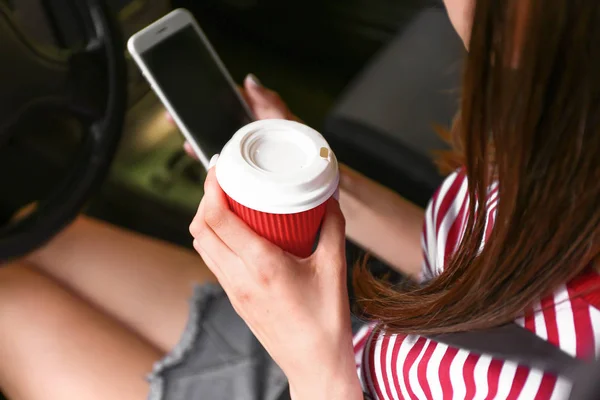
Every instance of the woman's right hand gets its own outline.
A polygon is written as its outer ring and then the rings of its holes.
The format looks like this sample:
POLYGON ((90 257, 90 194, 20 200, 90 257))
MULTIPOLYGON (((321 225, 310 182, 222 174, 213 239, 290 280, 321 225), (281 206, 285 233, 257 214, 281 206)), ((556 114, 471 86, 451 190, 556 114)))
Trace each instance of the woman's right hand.
MULTIPOLYGON (((253 74, 249 74, 245 79, 242 87, 239 88, 241 94, 249 106, 257 120, 270 119, 285 119, 301 122, 289 109, 278 93, 265 87, 253 74)), ((196 158, 191 146, 186 142, 183 146, 189 155, 196 158)))

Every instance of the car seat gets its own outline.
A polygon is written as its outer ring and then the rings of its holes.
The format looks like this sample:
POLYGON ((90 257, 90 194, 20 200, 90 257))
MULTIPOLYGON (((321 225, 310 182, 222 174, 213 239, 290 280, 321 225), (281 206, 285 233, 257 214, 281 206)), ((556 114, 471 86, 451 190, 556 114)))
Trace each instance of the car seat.
POLYGON ((465 49, 443 8, 428 8, 420 12, 398 33, 397 37, 380 52, 348 87, 326 120, 324 134, 343 162, 391 188, 418 205, 425 206, 432 195, 443 179, 433 162, 433 151, 447 148, 447 144, 438 136, 434 129, 435 124, 448 127, 458 109, 460 80, 465 49))

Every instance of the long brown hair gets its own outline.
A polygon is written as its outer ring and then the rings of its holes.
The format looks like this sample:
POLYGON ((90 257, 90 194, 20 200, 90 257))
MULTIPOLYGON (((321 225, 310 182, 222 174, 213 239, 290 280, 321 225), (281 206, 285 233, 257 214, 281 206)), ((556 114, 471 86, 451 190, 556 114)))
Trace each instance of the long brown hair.
POLYGON ((399 288, 377 280, 364 267, 355 270, 354 283, 359 306, 371 318, 381 321, 389 332, 428 334, 487 328, 511 321, 538 300, 600 260, 600 1, 586 0, 477 0, 465 74, 459 127, 464 148, 465 168, 469 184, 469 215, 463 240, 441 275, 424 285, 406 284, 399 288), (499 201, 495 226, 484 248, 480 251, 485 229, 485 212, 476 212, 477 199, 484 199, 493 179, 499 184, 499 201))

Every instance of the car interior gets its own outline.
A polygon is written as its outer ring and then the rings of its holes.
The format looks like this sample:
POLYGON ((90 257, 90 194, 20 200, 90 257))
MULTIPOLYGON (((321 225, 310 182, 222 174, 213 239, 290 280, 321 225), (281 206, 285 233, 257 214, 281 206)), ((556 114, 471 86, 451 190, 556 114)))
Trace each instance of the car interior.
MULTIPOLYGON (((306 123, 322 132, 343 162, 423 206, 442 179, 432 161, 432 152, 446 147, 433 129, 434 124, 448 126, 457 107, 462 44, 450 26, 441 1, 323 1, 279 2, 271 0, 213 0, 201 2, 183 1, 110 0, 102 2, 115 17, 123 40, 177 6, 192 11, 237 83, 250 71, 275 90, 306 123)), ((73 163, 81 161, 87 130, 101 118, 107 97, 115 96, 115 119, 123 112, 122 132, 114 133, 102 153, 103 163, 112 162, 104 180, 98 176, 86 184, 94 193, 74 202, 85 207, 86 213, 122 226, 190 247, 187 225, 202 195, 203 167, 183 153, 181 136, 164 117, 164 109, 127 53, 115 59, 115 72, 122 57, 125 71, 108 91, 106 83, 111 77, 96 50, 90 50, 90 22, 83 5, 74 1, 0 0, 2 37, 11 38, 2 42, 1 56, 14 60, 1 67, 7 80, 0 104, 2 134, 0 161, 6 171, 20 171, 2 176, 3 187, 10 189, 0 201, 0 215, 5 223, 22 206, 52 197, 73 163)), ((18 251, 16 232, 26 228, 7 227, 0 242, 18 256, 36 245, 30 244, 18 251)), ((48 223, 36 237, 38 244, 65 224, 61 222, 48 223)), ((104 167, 96 166, 100 176, 104 167)))
MULTIPOLYGON (((85 214, 186 247, 193 245, 187 229, 203 193, 204 168, 184 152, 182 136, 165 117, 165 110, 125 50, 124 43, 134 33, 179 6, 191 10, 235 80, 240 83, 248 73, 254 73, 267 86, 278 92, 297 116, 324 135, 341 161, 423 207, 443 179, 434 162, 434 153, 447 147, 433 127, 448 127, 457 110, 464 47, 451 26, 441 0, 91 0, 0 0, 0 177, 0 260, 16 257, 38 247, 63 228, 83 207, 85 214), (35 202, 35 211, 25 219, 13 222, 15 212, 35 202)), ((348 243, 348 262, 355 262, 364 250, 348 243)), ((388 268, 376 259, 370 267, 385 274, 388 268)))

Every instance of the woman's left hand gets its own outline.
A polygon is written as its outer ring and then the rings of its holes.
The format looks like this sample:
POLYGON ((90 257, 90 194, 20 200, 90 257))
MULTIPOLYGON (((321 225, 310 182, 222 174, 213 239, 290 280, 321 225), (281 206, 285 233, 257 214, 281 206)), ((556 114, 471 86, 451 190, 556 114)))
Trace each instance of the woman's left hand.
POLYGON ((354 361, 346 278, 344 219, 337 202, 333 199, 329 202, 316 252, 307 259, 301 259, 285 252, 254 232, 230 210, 224 193, 216 181, 215 172, 212 167, 205 182, 205 194, 190 228, 195 248, 218 279, 235 309, 287 376, 293 399, 362 399, 354 361))

